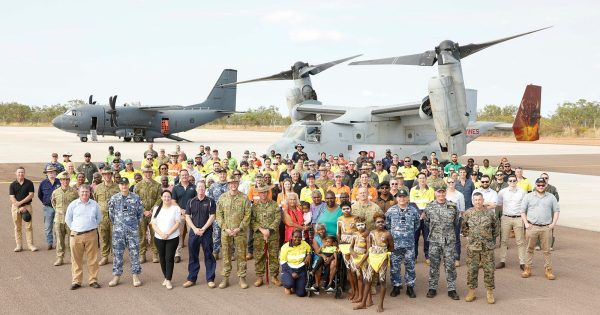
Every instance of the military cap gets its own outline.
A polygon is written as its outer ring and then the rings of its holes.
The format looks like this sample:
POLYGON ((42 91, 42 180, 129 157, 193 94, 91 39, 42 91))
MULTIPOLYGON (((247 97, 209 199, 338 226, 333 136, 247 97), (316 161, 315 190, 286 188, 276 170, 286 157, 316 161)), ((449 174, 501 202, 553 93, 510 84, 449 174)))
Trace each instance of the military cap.
POLYGON ((45 174, 49 172, 56 172, 57 170, 54 166, 50 165, 48 166, 47 166, 45 170, 42 172, 45 174))
POLYGON ((399 189, 396 195, 396 197, 405 196, 409 196, 409 192, 406 189, 402 188, 403 189, 399 189))
POLYGON ((70 180, 70 174, 69 176, 68 172, 65 171, 58 174, 57 178, 60 180, 64 179, 65 180, 70 180))
POLYGON ((265 186, 261 186, 257 187, 255 191, 258 193, 270 192, 269 191, 271 190, 272 186, 271 186, 263 185, 265 186))
POLYGON ((446 191, 447 187, 444 183, 443 185, 437 185, 433 187, 435 191, 446 191))
POLYGON ((142 172, 153 172, 153 169, 151 167, 145 166, 147 167, 142 168, 142 172))
POLYGON ((262 178, 264 175, 261 173, 257 173, 255 176, 255 178, 262 178))
POLYGON ((127 184, 128 186, 129 182, 128 178, 124 177, 122 177, 118 182, 119 185, 123 184, 123 185, 127 184))
POLYGON ((229 176, 227 179, 227 183, 238 182, 240 181, 234 176, 229 176))

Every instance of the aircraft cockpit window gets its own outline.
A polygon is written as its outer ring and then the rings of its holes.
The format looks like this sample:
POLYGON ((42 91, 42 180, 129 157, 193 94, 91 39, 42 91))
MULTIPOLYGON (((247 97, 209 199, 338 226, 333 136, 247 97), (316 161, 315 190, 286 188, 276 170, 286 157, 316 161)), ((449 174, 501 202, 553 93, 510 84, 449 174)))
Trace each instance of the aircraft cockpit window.
POLYGON ((75 110, 72 110, 71 109, 67 110, 64 114, 64 115, 69 116, 76 116, 77 114, 75 110))
POLYGON ((321 127, 313 126, 307 126, 306 129, 306 141, 309 143, 320 143, 321 133, 321 127))

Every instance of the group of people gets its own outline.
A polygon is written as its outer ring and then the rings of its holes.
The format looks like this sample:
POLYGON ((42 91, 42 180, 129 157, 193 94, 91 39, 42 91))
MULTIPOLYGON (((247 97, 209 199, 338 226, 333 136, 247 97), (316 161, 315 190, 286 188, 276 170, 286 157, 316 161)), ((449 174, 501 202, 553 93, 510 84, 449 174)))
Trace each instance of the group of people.
MULTIPOLYGON (((554 280, 550 255, 554 242, 553 230, 559 217, 558 193, 545 172, 533 181, 524 177, 522 168, 513 169, 506 157, 494 168, 486 158, 480 167, 471 157, 463 167, 455 154, 444 167, 433 153, 419 162, 407 157, 402 158, 388 150, 382 159, 375 160, 362 150, 356 160, 346 160, 342 154, 335 156, 322 153, 318 160, 310 160, 300 144, 290 160, 286 160, 277 152, 258 157, 254 152, 245 151, 239 161, 228 151, 222 159, 218 150, 202 145, 192 159, 178 147, 167 156, 162 148, 157 153, 150 143, 137 170, 130 159, 121 160, 120 154, 111 146, 106 158, 98 164, 92 163, 90 153, 84 153, 84 162, 76 167, 67 151, 60 163, 55 152, 44 170, 46 177, 38 186, 38 197, 43 206, 45 235, 49 250, 56 248, 55 266, 63 265, 66 252, 70 252, 72 267, 71 289, 81 288, 83 260, 87 261, 90 287, 99 288, 97 277, 99 266, 108 264, 112 252, 112 286, 119 285, 123 271, 123 256, 126 249, 129 253, 133 286, 141 286, 140 274, 149 248, 152 253, 152 262, 160 264, 166 289, 172 289, 173 266, 181 261, 186 235, 188 248, 188 276, 182 287, 188 288, 196 284, 200 268, 199 253, 202 247, 207 286, 215 289, 216 261, 222 259, 221 289, 228 287, 234 260, 240 288, 248 288, 246 266, 248 260, 255 259, 256 288, 266 283, 284 287, 286 294, 307 295, 307 290, 332 292, 334 275, 344 268, 351 288, 349 299, 360 309, 370 306, 378 283, 380 288, 378 311, 383 311, 387 274, 391 273, 392 297, 398 296, 404 284, 409 298, 415 298, 415 265, 422 236, 424 261, 430 267, 427 297, 432 299, 437 294, 440 263, 444 263, 449 298, 459 300, 456 288, 456 268, 460 266, 461 236, 467 239, 468 292, 465 301, 474 301, 479 267, 483 269, 487 303, 494 303, 494 270, 506 267, 507 241, 514 232, 523 279, 530 277, 534 250, 538 245, 544 253, 546 278, 554 280), (494 250, 499 238, 500 260, 495 266, 494 250), (306 284, 309 273, 317 280, 312 284, 306 284), (405 267, 404 278, 400 273, 402 263, 405 267)), ((10 190, 17 253, 23 249, 21 227, 24 220, 28 248, 34 252, 31 219, 34 186, 20 166, 10 190)))

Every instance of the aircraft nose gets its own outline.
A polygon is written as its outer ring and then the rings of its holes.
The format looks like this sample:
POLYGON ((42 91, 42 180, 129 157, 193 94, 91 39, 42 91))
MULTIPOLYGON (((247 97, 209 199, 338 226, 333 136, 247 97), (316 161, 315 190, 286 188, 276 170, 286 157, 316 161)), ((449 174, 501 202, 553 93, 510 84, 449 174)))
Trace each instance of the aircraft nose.
POLYGON ((52 121, 52 125, 57 128, 60 128, 60 116, 55 117, 52 121))

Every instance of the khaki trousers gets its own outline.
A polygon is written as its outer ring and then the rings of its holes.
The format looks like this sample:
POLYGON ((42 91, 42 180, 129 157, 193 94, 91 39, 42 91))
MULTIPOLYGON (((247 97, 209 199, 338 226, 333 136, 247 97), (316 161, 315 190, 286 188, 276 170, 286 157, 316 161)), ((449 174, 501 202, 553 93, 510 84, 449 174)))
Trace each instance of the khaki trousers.
POLYGON ((64 258, 66 248, 70 251, 70 230, 66 223, 62 223, 54 222, 54 234, 55 232, 54 238, 56 247, 56 251, 57 257, 64 258))
POLYGON ((544 258, 544 268, 552 268, 549 241, 550 241, 551 231, 548 226, 539 227, 539 226, 530 225, 530 228, 526 230, 526 235, 528 239, 527 248, 526 265, 531 267, 532 263, 534 250, 536 242, 539 240, 544 258))
POLYGON ((84 234, 76 235, 76 232, 71 232, 70 237, 70 243, 72 268, 72 284, 80 284, 81 286, 83 275, 83 259, 85 253, 88 268, 89 284, 97 281, 97 276, 99 268, 97 257, 98 253, 98 235, 95 230, 84 234))
MULTIPOLYGON (((19 208, 11 205, 11 210, 14 227, 15 240, 17 247, 22 247, 22 226, 23 222, 24 222, 26 231, 25 232, 26 236, 27 244, 29 248, 33 247, 33 236, 32 225, 33 219, 29 222, 25 222, 22 219, 22 215, 19 211, 19 208)), ((32 213, 32 208, 31 204, 29 205, 23 205, 31 215, 32 213)))
POLYGON ((507 254, 507 243, 511 229, 515 231, 515 238, 517 247, 519 260, 520 264, 525 264, 525 251, 526 245, 525 240, 524 225, 521 217, 512 218, 505 216, 501 216, 501 234, 500 257, 500 262, 505 262, 507 254))

